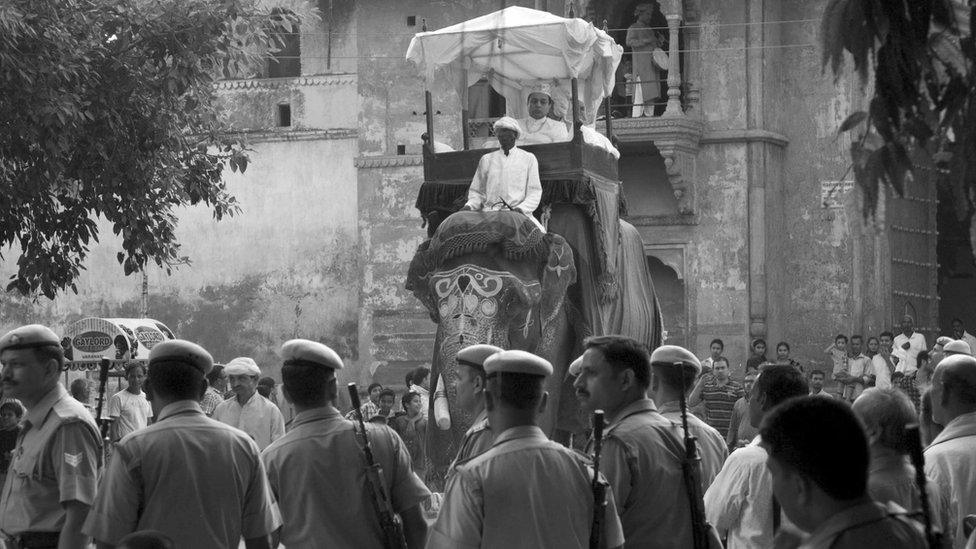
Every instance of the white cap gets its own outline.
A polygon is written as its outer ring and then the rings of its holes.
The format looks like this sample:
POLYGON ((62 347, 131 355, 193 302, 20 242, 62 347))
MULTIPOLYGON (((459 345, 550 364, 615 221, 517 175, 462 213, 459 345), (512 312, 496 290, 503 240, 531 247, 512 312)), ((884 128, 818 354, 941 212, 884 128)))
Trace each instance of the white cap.
POLYGON ((224 367, 224 372, 228 375, 239 375, 260 376, 262 372, 254 360, 248 357, 238 357, 227 363, 224 367))

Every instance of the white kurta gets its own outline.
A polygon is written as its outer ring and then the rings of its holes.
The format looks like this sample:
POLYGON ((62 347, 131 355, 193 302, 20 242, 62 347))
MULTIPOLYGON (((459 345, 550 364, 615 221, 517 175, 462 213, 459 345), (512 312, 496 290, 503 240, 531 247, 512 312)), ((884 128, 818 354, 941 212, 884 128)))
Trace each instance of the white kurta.
POLYGON ((529 117, 518 120, 523 132, 518 139, 519 145, 553 143, 570 141, 570 136, 564 123, 547 117, 538 120, 529 117))
POLYGON ((466 206, 475 210, 504 211, 510 208, 523 212, 533 220, 532 214, 541 201, 542 191, 537 158, 533 155, 514 146, 507 155, 500 149, 482 156, 469 189, 466 206))
POLYGON ((217 406, 212 417, 216 420, 241 430, 248 434, 256 443, 261 451, 284 434, 285 428, 283 415, 276 405, 256 391, 249 400, 241 407, 236 397, 224 401, 217 406))
POLYGON ((892 388, 891 373, 888 367, 888 362, 882 354, 878 352, 871 360, 872 369, 871 373, 875 376, 875 387, 882 389, 892 388))
POLYGON ((928 349, 924 335, 914 331, 910 338, 901 333, 894 337, 893 344, 893 354, 899 357, 899 361, 896 367, 896 372, 911 373, 917 369, 917 357, 920 352, 928 349), (902 345, 907 342, 910 346, 908 350, 902 349, 902 345))
POLYGON ((946 535, 952 540, 952 546, 961 549, 966 545, 962 521, 967 515, 976 513, 976 412, 961 415, 950 421, 924 452, 926 475, 939 487, 943 508, 948 510, 946 535))

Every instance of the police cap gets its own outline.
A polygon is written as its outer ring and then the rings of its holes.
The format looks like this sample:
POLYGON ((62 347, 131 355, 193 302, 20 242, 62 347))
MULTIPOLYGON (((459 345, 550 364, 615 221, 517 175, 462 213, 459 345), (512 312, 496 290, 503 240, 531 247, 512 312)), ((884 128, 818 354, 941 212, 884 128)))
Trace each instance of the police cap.
POLYGON ((60 338, 49 328, 45 326, 37 324, 32 324, 16 328, 8 332, 0 338, 0 353, 4 350, 10 350, 34 348, 49 346, 53 346, 61 348, 60 338))
POLYGON ((493 345, 483 344, 477 344, 461 349, 457 354, 457 364, 471 367, 484 372, 484 363, 487 358, 504 350, 499 347, 493 345))
POLYGON ((650 361, 652 366, 676 366, 674 365, 690 366, 695 370, 696 376, 701 373, 702 367, 698 358, 692 353, 683 347, 672 345, 663 345, 654 350, 651 356, 650 361))
POLYGON ((582 368, 583 356, 581 356, 574 360, 570 365, 568 369, 569 374, 573 376, 578 376, 580 373, 582 368))
POLYGON ((339 355, 329 347, 321 343, 304 339, 294 339, 286 342, 282 345, 281 352, 282 358, 285 364, 294 363, 292 364, 305 363, 316 365, 329 370, 337 370, 343 368, 343 362, 339 355))
POLYGON ((149 366, 153 368, 154 364, 169 362, 179 362, 193 367, 206 374, 213 368, 213 359, 209 352, 193 342, 177 339, 158 342, 151 350, 149 356, 149 366))
POLYGON ((546 377, 552 375, 553 368, 550 362, 536 355, 522 350, 504 350, 487 358, 484 363, 485 372, 489 376, 500 373, 508 373, 541 376, 546 377))

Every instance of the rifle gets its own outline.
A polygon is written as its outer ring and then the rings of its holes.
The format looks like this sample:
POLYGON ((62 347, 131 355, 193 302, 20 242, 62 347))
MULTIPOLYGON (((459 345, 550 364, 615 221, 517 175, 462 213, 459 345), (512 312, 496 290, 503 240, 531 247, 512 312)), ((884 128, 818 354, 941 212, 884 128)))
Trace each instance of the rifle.
POLYGON ((592 417, 593 427, 594 454, 593 459, 593 477, 591 487, 594 500, 594 505, 589 544, 590 549, 601 549, 603 545, 603 526, 607 505, 607 495, 608 483, 600 478, 600 457, 602 449, 602 444, 604 425, 604 412, 600 410, 595 410, 592 417))
POLYGON ((111 421, 102 418, 108 375, 112 362, 110 359, 104 357, 100 359, 98 394, 96 412, 96 422, 99 426, 100 432, 103 442, 107 448, 109 434, 109 428, 111 421))
MULTIPOLYGON (((688 495, 691 509, 694 549, 706 549, 710 547, 709 536, 710 528, 706 521, 702 491, 701 472, 701 458, 697 444, 697 438, 690 434, 688 426, 688 412, 684 384, 682 384, 679 400, 684 437, 684 446, 685 453, 682 462, 682 469, 686 491, 688 495)), ((684 366, 681 362, 674 365, 684 373, 684 366)))
POLYGON ((934 549, 942 547, 941 534, 933 530, 930 504, 926 487, 927 479, 924 469, 924 458, 921 443, 920 426, 917 422, 905 426, 905 432, 909 455, 915 470, 915 479, 919 494, 926 539, 930 548, 934 549))
POLYGON ((366 425, 362 415, 360 399, 356 383, 348 383, 348 390, 360 428, 362 436, 362 449, 365 455, 367 464, 366 468, 367 488, 381 527, 383 540, 383 546, 387 549, 407 549, 401 518, 393 510, 391 499, 383 479, 382 466, 375 461, 369 441, 366 425))

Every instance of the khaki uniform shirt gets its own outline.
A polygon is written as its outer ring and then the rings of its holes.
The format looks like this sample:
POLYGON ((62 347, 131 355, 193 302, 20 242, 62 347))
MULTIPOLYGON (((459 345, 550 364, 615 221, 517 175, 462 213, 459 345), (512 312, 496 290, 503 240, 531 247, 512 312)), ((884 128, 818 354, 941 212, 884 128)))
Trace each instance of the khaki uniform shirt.
POLYGON ((916 524, 898 515, 905 511, 894 504, 885 505, 874 502, 867 502, 836 514, 817 527, 798 549, 864 549, 869 547, 891 549, 923 549, 928 546, 923 533, 916 524))
POLYGON ((163 408, 154 424, 126 436, 117 445, 99 488, 99 493, 82 531, 99 541, 114 544, 131 532, 150 529, 160 531, 172 538, 175 547, 183 549, 206 549, 237 547, 241 538, 250 539, 267 535, 281 526, 256 445, 245 433, 207 417, 197 401, 186 400, 172 403, 163 408))
MULTIPOLYGON (((458 466, 454 476, 448 485, 439 515, 430 532, 426 547, 432 549, 503 548, 507 549, 536 548, 584 549, 588 547, 593 515, 594 502, 591 489, 592 469, 586 465, 585 458, 558 444, 547 439, 540 428, 533 426, 518 426, 500 433, 488 451, 458 466)), ((605 547, 617 547, 623 545, 623 537, 612 494, 608 491, 608 503, 604 526, 605 547)))
POLYGON ((27 532, 61 532, 66 515, 63 504, 74 500, 90 506, 94 499, 101 452, 100 434, 94 420, 81 403, 72 398, 60 383, 30 409, 25 418, 0 497, 0 530, 11 536, 27 532))
POLYGON ((487 451, 492 445, 494 438, 493 433, 488 423, 486 410, 483 409, 475 418, 471 426, 464 435, 460 444, 460 449, 458 454, 452 462, 446 473, 445 486, 452 476, 457 465, 481 454, 487 451))
MULTIPOLYGON (((354 423, 343 418, 335 408, 330 407, 304 411, 297 414, 288 433, 265 449, 261 456, 266 466, 271 488, 277 498, 283 522, 280 541, 289 549, 343 547, 362 549, 383 548, 383 540, 378 519, 368 492, 365 475, 366 461, 354 423)), ((416 506, 431 494, 412 470, 410 456, 400 437, 386 425, 370 423, 366 426, 374 459, 380 464, 394 511, 400 513, 416 506)))
MULTIPOLYGON (((692 517, 681 464, 685 451, 678 441, 683 435, 670 421, 658 412, 652 400, 645 398, 627 405, 620 411, 617 418, 605 431, 601 461, 601 469, 606 475, 616 498, 627 546, 638 548, 664 548, 685 549, 693 546, 692 517)), ((724 447, 724 441, 719 436, 719 445, 724 447)))
MULTIPOLYGON (((701 469, 702 489, 703 493, 711 484, 720 471, 728 455, 728 447, 725 439, 719 432, 689 411, 688 416, 689 430, 692 436, 696 437, 701 461, 701 469)), ((672 431, 683 444, 684 436, 680 405, 676 402, 668 402, 661 405, 657 410, 672 423, 672 431)))

